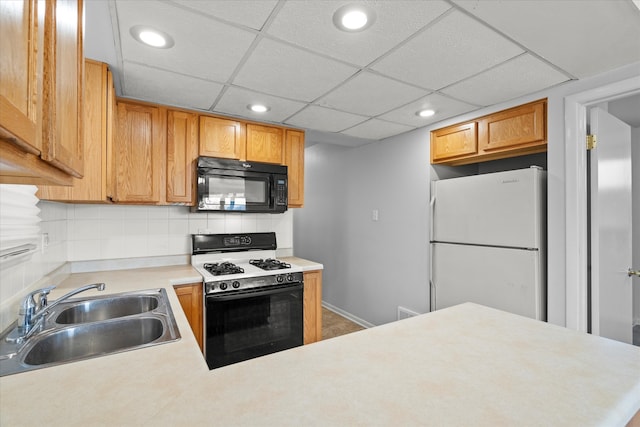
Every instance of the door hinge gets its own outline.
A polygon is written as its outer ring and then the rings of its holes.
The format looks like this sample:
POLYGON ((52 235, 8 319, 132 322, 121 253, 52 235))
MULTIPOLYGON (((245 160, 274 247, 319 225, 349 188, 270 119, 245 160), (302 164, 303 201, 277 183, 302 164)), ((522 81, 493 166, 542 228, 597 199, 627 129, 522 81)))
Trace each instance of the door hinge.
POLYGON ((596 135, 587 135, 586 138, 586 146, 587 150, 591 150, 597 147, 597 140, 596 135))

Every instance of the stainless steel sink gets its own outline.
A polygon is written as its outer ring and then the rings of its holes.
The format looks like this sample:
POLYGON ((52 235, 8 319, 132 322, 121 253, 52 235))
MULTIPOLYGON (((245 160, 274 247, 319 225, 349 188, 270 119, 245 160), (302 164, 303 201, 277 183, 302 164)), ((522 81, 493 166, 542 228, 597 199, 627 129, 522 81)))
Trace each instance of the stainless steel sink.
POLYGON ((125 319, 84 324, 53 331, 42 336, 29 348, 25 349, 24 364, 29 365, 42 365, 88 358, 122 351, 143 346, 154 341, 163 335, 165 327, 161 319, 154 317, 134 317, 125 319))
POLYGON ((157 308, 159 304, 158 296, 150 295, 125 295, 123 296, 115 296, 93 299, 88 299, 74 304, 60 311, 55 319, 55 323, 62 324, 74 324, 92 322, 138 314, 148 312, 157 308))
POLYGON ((46 314, 40 329, 23 343, 8 342, 5 338, 15 332, 11 329, 0 337, 0 376, 2 376, 105 355, 148 347, 177 340, 181 337, 164 289, 147 290, 80 299, 72 299, 62 302, 46 314))

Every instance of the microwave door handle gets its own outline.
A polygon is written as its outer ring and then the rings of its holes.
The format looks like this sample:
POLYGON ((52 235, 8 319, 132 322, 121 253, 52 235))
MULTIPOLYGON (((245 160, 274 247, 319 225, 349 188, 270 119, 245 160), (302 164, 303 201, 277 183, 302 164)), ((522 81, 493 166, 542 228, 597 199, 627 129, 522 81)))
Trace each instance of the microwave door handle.
POLYGON ((276 192, 276 188, 275 179, 273 175, 269 175, 268 184, 270 188, 269 189, 270 196, 269 199, 269 204, 270 208, 275 208, 276 200, 277 196, 276 192))

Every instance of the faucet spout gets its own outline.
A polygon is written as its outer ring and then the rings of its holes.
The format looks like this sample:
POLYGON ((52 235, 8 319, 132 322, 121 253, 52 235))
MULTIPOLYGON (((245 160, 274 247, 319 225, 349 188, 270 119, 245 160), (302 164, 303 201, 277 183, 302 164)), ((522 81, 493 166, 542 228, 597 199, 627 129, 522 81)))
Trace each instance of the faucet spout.
POLYGON ((88 290, 95 289, 98 291, 103 291, 106 287, 105 283, 97 283, 88 285, 75 289, 53 301, 49 306, 46 295, 43 295, 40 300, 40 309, 33 317, 34 320, 36 320, 48 311, 56 306, 60 303, 66 300, 75 295, 88 290))

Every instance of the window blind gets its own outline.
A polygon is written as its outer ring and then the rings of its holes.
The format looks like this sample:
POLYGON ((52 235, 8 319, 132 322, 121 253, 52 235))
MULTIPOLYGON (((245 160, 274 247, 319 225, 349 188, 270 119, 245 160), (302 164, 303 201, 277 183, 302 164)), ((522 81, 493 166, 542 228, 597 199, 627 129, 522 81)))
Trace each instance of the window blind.
POLYGON ((0 184, 0 262, 3 266, 7 264, 26 260, 37 248, 40 233, 39 216, 40 209, 37 207, 38 199, 35 195, 37 186, 25 185, 0 184))

